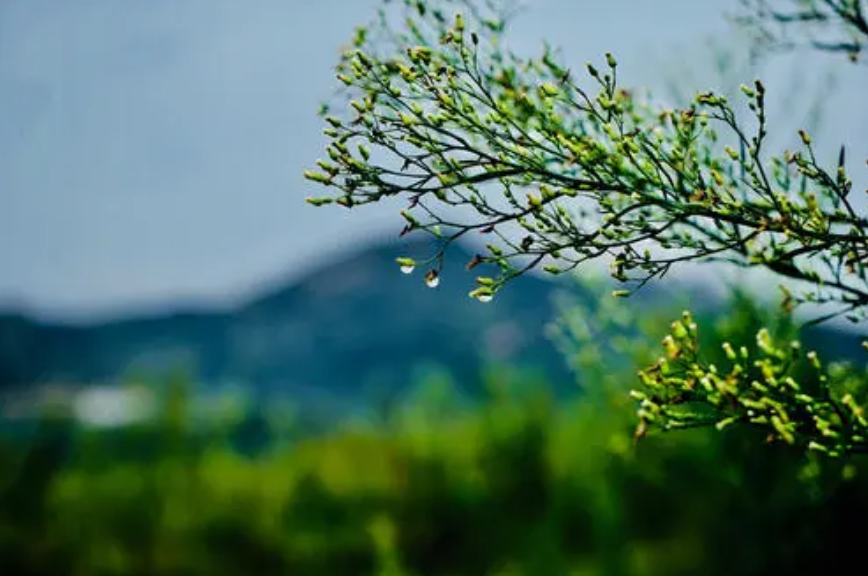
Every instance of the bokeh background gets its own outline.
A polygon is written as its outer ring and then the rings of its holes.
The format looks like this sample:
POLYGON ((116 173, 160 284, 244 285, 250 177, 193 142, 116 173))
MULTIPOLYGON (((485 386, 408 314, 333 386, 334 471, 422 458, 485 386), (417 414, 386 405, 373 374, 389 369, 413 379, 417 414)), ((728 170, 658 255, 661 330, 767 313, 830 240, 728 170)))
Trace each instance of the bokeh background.
MULTIPOLYGON (((712 350, 723 338, 750 343, 757 326, 770 322, 782 338, 796 334, 768 303, 768 278, 715 268, 692 268, 616 307, 605 296, 611 288, 593 271, 563 284, 528 275, 486 307, 466 298, 473 278, 460 269, 475 246, 456 247, 437 291, 397 272, 395 255, 429 255, 434 246, 424 237, 397 242, 401 219, 389 206, 352 211, 312 208, 303 199, 318 192, 300 174, 324 152, 317 107, 336 89, 332 68, 356 26, 373 18, 377 0, 8 1, 0 2, 0 541, 0 572, 7 574, 760 574, 813 573, 849 558, 862 532, 845 529, 868 503, 861 462, 828 463, 765 445, 748 432, 675 434, 632 445, 633 408, 627 397, 637 367, 653 358, 666 325, 686 306, 699 313, 712 350)), ((532 55, 549 41, 577 68, 609 51, 617 55, 624 84, 647 88, 661 101, 679 104, 701 89, 737 94, 739 84, 761 76, 768 88, 775 148, 791 146, 806 125, 831 162, 844 142, 852 159, 868 157, 868 76, 842 59, 801 51, 752 62, 748 41, 723 18, 738 2, 528 0, 507 39, 514 50, 532 55)), ((830 358, 864 364, 856 330, 836 323, 803 335, 830 358)), ((868 183, 864 166, 852 172, 857 190, 868 183)))

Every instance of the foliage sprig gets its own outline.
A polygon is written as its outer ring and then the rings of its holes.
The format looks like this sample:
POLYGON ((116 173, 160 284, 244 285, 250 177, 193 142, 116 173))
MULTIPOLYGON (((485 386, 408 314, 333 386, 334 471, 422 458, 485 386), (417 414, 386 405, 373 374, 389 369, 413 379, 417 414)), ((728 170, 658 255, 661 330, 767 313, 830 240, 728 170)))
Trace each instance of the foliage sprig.
POLYGON ((505 49, 501 40, 506 21, 478 11, 447 14, 418 1, 405 0, 405 32, 374 36, 362 31, 340 62, 337 73, 350 97, 347 116, 326 115, 329 157, 305 176, 340 192, 334 196, 309 200, 316 205, 335 203, 350 208, 397 197, 405 202, 403 234, 423 230, 441 239, 441 250, 427 264, 439 272, 443 253, 453 241, 471 232, 493 236, 487 252, 468 264, 468 269, 484 261, 498 264, 502 273, 482 290, 493 295, 508 281, 537 266, 557 275, 589 261, 606 260, 626 295, 685 261, 724 261, 747 267, 762 267, 810 286, 808 291, 787 295, 786 306, 806 302, 839 304, 834 314, 864 315, 868 297, 866 219, 851 202, 852 182, 847 172, 843 147, 837 164, 828 168, 818 161, 810 135, 801 130, 801 149, 777 156, 766 153, 766 90, 761 81, 741 88, 752 117, 739 119, 730 101, 712 92, 700 93, 686 109, 656 107, 619 85, 616 59, 608 53, 602 66, 587 64, 583 83, 548 46, 540 58, 523 58, 505 49))
MULTIPOLYGON (((384 5, 377 24, 358 30, 352 46, 343 55, 336 70, 349 103, 336 113, 324 106, 328 157, 305 177, 338 192, 308 201, 316 206, 334 203, 349 208, 391 200, 402 203, 403 234, 422 231, 440 239, 438 252, 424 263, 400 257, 398 263, 406 274, 423 265, 428 286, 438 286, 445 252, 453 242, 471 233, 487 236, 486 251, 473 257, 466 268, 493 262, 500 269, 497 277, 480 277, 470 296, 487 303, 512 279, 536 268, 558 275, 593 261, 608 262, 611 276, 622 285, 613 295, 628 296, 650 281, 687 262, 720 262, 767 270, 791 281, 782 288, 785 313, 804 303, 826 305, 830 312, 812 320, 817 323, 841 315, 860 323, 868 314, 868 218, 853 199, 853 186, 843 145, 834 164, 822 163, 811 135, 800 129, 798 149, 776 153, 768 148, 767 91, 760 79, 741 87, 740 104, 714 92, 700 92, 682 109, 656 105, 636 89, 623 88, 613 54, 579 72, 568 67, 550 45, 536 58, 523 57, 506 48, 504 38, 514 5, 488 0, 404 0, 396 6, 384 5)), ((770 438, 839 456, 866 450, 864 398, 836 390, 847 380, 846 369, 824 369, 815 356, 789 343, 775 343, 765 331, 757 334, 757 351, 727 349, 728 369, 701 362, 695 327, 689 315, 672 325, 661 360, 640 373, 640 435, 652 424, 668 429, 741 423, 769 428, 770 438), (810 391, 789 372, 801 360, 813 366, 816 390, 810 391)), ((856 40, 844 47, 857 56, 868 34, 862 1, 856 0, 792 1, 793 13, 770 8, 771 2, 744 2, 750 14, 739 21, 749 27, 771 20, 785 27, 796 22, 815 27, 834 21, 856 40)), ((836 47, 813 39, 814 48, 832 50, 836 47)))

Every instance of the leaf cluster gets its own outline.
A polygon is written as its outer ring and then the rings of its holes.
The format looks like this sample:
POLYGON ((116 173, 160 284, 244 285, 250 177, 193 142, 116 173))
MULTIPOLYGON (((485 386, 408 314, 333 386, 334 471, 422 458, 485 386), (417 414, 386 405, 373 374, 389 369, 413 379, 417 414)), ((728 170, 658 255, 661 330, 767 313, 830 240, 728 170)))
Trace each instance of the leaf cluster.
POLYGON ((697 324, 688 311, 683 318, 672 323, 671 331, 663 340, 664 353, 655 363, 639 372, 642 387, 630 393, 639 403, 639 436, 644 434, 649 423, 667 429, 679 429, 715 426, 719 431, 736 424, 744 424, 766 432, 768 442, 780 442, 837 457, 868 453, 868 421, 865 416, 866 392, 864 375, 843 364, 824 367, 815 351, 805 351, 798 340, 783 341, 773 338, 768 329, 762 328, 756 333, 755 347, 735 346, 726 340, 721 344, 726 364, 720 365, 709 361, 700 354, 697 324))

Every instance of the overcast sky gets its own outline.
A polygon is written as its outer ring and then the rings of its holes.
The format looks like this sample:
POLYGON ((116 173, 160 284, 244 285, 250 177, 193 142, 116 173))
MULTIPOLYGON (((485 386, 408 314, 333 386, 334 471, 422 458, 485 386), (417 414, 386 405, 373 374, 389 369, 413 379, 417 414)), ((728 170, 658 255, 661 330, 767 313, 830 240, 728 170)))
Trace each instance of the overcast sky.
MULTIPOLYGON (((320 192, 302 179, 301 171, 322 155, 321 123, 315 114, 319 102, 335 87, 331 68, 354 27, 370 17, 377 0, 77 0, 7 0, 0 3, 0 271, 0 306, 18 305, 45 315, 79 316, 184 299, 218 300, 246 295, 264 280, 301 274, 324 259, 377 234, 396 232, 402 226, 396 215, 376 208, 358 211, 311 208, 303 197, 320 192)), ((736 2, 678 0, 651 2, 644 0, 531 0, 511 39, 516 49, 537 50, 543 39, 564 47, 569 61, 579 65, 610 50, 619 57, 624 83, 663 88, 662 78, 680 74, 685 83, 700 90, 716 80, 708 70, 707 37, 728 32, 718 13, 736 2)), ((856 156, 868 157, 868 114, 864 105, 868 73, 849 74, 839 82, 827 121, 838 141, 854 143, 856 156)), ((767 71, 770 87, 782 86, 795 69, 783 59, 767 71)), ((791 109, 779 115, 792 120, 791 109)))

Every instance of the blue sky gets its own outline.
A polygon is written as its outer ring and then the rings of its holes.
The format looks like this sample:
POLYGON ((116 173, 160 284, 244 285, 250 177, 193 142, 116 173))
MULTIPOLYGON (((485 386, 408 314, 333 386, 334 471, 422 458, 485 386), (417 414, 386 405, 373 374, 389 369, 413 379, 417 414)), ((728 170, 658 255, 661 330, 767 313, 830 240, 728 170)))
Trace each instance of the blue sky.
MULTIPOLYGON (((51 317, 108 314, 125 308, 157 306, 176 300, 218 301, 242 297, 272 278, 296 276, 363 239, 397 231, 402 224, 394 213, 376 208, 354 212, 308 207, 302 199, 317 192, 300 175, 323 152, 316 107, 334 86, 331 68, 353 28, 371 16, 377 0, 254 0, 81 0, 14 0, 0 3, 0 161, 0 305, 17 305, 51 317)), ((578 65, 612 50, 619 58, 625 83, 663 88, 663 78, 678 77, 692 91, 717 82, 708 68, 707 37, 728 31, 718 14, 733 3, 722 0, 647 2, 643 0, 531 0, 511 39, 518 50, 537 50, 543 39, 564 47, 567 59, 578 65)), ((855 142, 855 156, 868 157, 868 114, 856 94, 868 94, 868 74, 843 69, 850 79, 839 83, 826 123, 839 141, 855 142)), ((780 61, 766 71, 771 90, 792 75, 792 62, 780 61)), ((781 122, 793 120, 795 111, 785 110, 781 122)))

